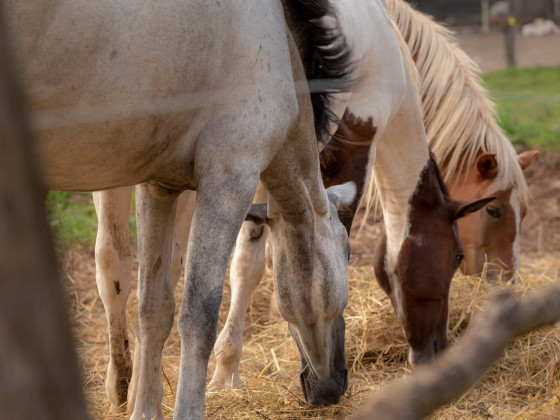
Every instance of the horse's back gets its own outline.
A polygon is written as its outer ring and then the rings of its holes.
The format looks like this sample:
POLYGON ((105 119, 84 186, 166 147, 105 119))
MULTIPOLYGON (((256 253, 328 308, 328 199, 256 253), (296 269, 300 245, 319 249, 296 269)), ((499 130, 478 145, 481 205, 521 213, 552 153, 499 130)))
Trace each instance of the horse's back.
POLYGON ((274 8, 274 2, 268 2, 265 6, 242 1, 221 2, 165 0, 157 2, 66 0, 56 1, 40 0, 10 0, 7 8, 12 38, 15 43, 25 82, 32 87, 34 103, 41 109, 73 105, 150 99, 205 90, 235 87, 241 84, 256 83, 268 72, 253 66, 261 55, 274 59, 273 54, 263 50, 267 42, 276 43, 284 31, 280 5, 274 8))
POLYGON ((21 74, 28 89, 37 129, 42 132, 41 150, 46 157, 47 179, 57 188, 95 189, 140 182, 150 178, 160 155, 192 154, 199 133, 216 112, 239 107, 240 102, 253 102, 258 95, 265 97, 275 90, 294 89, 286 38, 286 29, 280 2, 266 2, 183 0, 163 0, 156 3, 144 1, 34 0, 10 0, 6 8, 21 74), (74 170, 78 167, 89 174, 95 166, 102 175, 79 185, 82 174, 74 170))

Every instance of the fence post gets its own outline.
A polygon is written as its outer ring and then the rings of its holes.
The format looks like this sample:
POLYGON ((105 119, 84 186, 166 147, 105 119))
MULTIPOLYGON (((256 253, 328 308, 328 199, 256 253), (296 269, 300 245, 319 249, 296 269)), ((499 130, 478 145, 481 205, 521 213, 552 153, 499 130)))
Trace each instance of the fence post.
POLYGON ((490 29, 489 14, 489 0, 481 0, 481 12, 482 30, 484 33, 488 33, 490 29))
POLYGON ((557 21, 560 20, 560 0, 553 0, 553 19, 557 21))
POLYGON ((509 11, 509 15, 506 21, 505 32, 505 37, 506 55, 507 59, 508 67, 516 67, 516 59, 515 36, 515 29, 517 22, 515 17, 514 6, 514 0, 508 0, 509 11))

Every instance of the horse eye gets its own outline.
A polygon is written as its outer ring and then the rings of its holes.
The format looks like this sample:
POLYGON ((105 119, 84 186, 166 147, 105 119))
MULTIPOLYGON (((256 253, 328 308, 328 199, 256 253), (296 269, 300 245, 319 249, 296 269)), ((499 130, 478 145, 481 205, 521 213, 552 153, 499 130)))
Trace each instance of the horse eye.
POLYGON ((501 217, 501 211, 498 209, 494 207, 486 207, 486 212, 492 217, 497 219, 501 217))
POLYGON ((459 266, 464 259, 464 254, 460 254, 456 255, 457 266, 458 264, 459 266))

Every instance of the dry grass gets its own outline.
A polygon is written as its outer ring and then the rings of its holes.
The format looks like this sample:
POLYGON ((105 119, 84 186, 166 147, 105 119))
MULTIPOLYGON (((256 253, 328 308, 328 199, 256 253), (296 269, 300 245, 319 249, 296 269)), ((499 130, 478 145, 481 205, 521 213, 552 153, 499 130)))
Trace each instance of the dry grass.
MULTIPOLYGON (((366 263, 372 255, 362 253, 353 262, 349 272, 350 300, 346 311, 347 329, 346 340, 350 388, 339 405, 323 409, 313 409, 304 403, 299 381, 299 355, 284 323, 269 319, 269 300, 273 289, 269 273, 258 288, 248 312, 244 338, 244 353, 239 369, 246 386, 237 390, 212 389, 207 391, 206 417, 218 419, 242 419, 343 418, 355 413, 370 391, 378 389, 386 382, 409 373, 406 360, 407 346, 388 300, 375 282, 372 269, 366 263)), ((484 378, 467 394, 453 404, 442 409, 432 417, 448 419, 527 419, 560 418, 560 326, 536 332, 518 340, 507 349, 506 354, 484 378)), ((65 269, 69 276, 69 289, 72 300, 71 309, 75 322, 84 374, 85 388, 93 418, 124 418, 124 415, 111 415, 104 391, 104 380, 108 359, 107 330, 102 306, 95 291, 92 253, 76 250, 66 256, 65 269)), ((502 286, 488 283, 480 278, 456 276, 452 286, 450 324, 450 337, 453 342, 466 330, 472 314, 483 306, 489 294, 502 286)), ((559 278, 560 261, 555 254, 542 256, 528 255, 523 258, 522 284, 512 287, 518 295, 552 282, 559 278)), ((171 419, 177 382, 180 344, 176 327, 174 327, 164 349, 165 396, 163 413, 171 419)), ((136 297, 133 292, 128 306, 129 326, 132 326, 136 297)), ((220 329, 230 300, 229 287, 226 283, 220 329)), ((179 300, 182 289, 180 284, 175 296, 179 300)), ((209 369, 209 377, 215 365, 211 359, 209 369)))

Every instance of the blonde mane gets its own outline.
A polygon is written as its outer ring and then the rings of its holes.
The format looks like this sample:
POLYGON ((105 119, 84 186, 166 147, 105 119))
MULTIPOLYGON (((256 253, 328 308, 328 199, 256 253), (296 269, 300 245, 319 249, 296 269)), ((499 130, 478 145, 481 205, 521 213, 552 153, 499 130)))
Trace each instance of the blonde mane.
POLYGON ((516 187, 523 203, 527 203, 529 196, 527 184, 518 160, 517 153, 497 123, 494 103, 490 100, 486 89, 481 86, 480 77, 481 71, 477 64, 459 48, 452 33, 446 28, 434 22, 432 18, 417 11, 403 0, 385 0, 391 16, 397 25, 408 46, 420 75, 424 121, 428 142, 442 168, 442 173, 446 183, 450 182, 454 175, 464 175, 474 164, 479 153, 494 153, 498 164, 498 174, 488 190, 488 194, 516 187))

